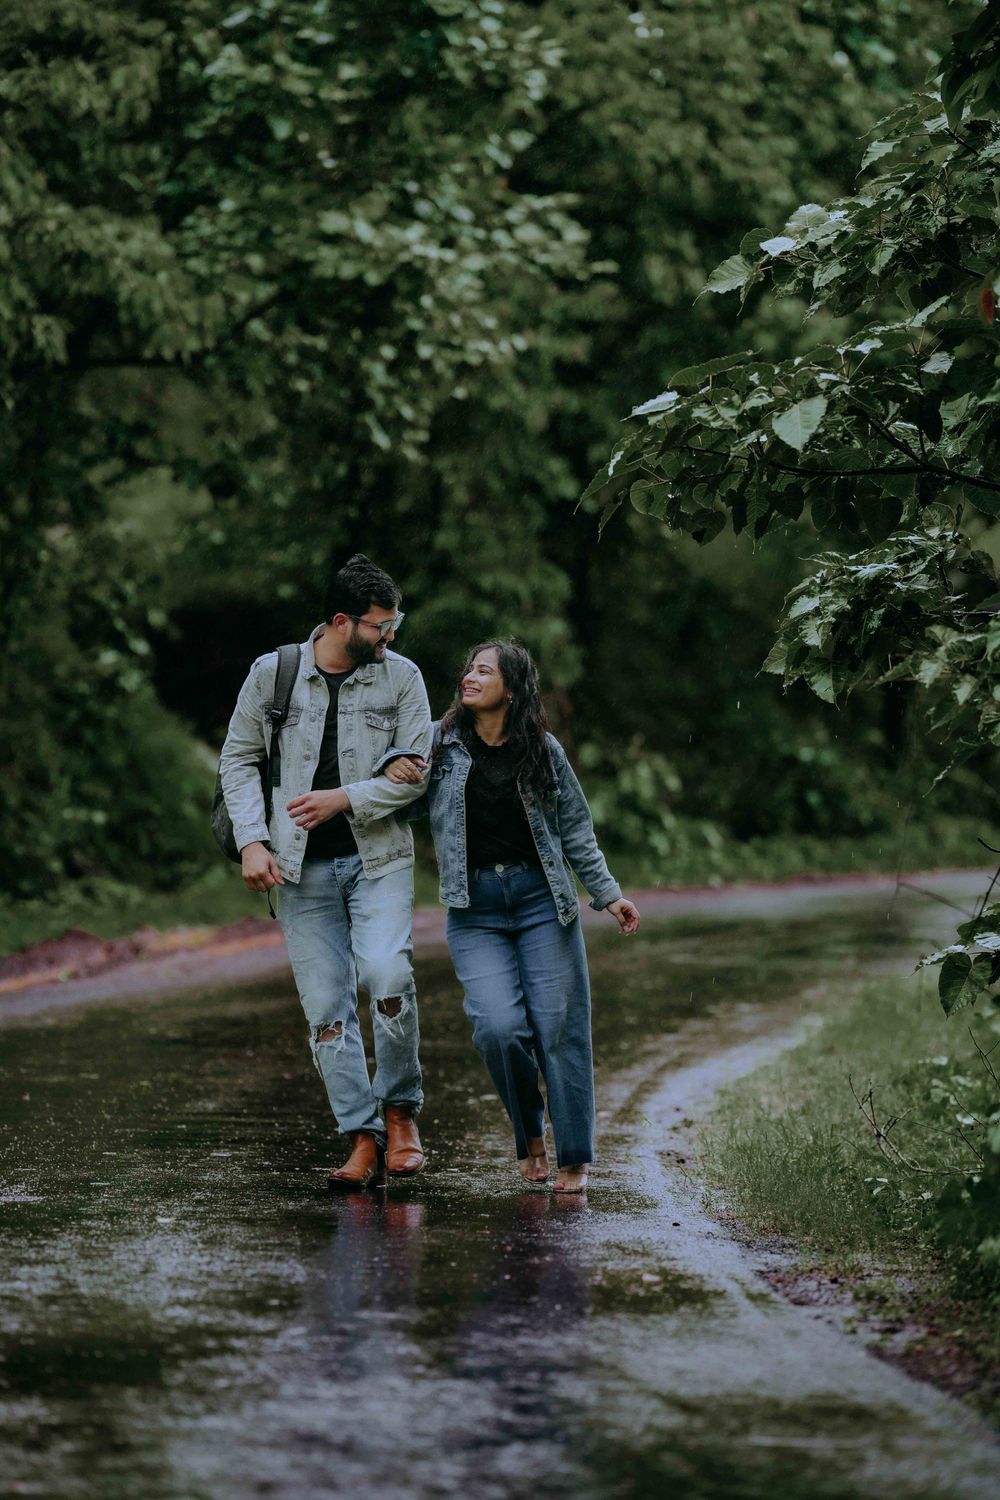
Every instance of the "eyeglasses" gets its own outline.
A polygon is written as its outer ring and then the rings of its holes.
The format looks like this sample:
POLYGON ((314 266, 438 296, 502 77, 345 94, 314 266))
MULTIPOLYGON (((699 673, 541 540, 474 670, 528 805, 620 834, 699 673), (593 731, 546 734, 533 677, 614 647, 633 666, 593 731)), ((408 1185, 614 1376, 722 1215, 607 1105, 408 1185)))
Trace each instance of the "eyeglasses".
POLYGON ((356 623, 363 623, 376 630, 380 639, 385 640, 390 632, 395 632, 400 628, 406 615, 402 611, 393 618, 379 622, 370 621, 350 613, 347 617, 356 623))

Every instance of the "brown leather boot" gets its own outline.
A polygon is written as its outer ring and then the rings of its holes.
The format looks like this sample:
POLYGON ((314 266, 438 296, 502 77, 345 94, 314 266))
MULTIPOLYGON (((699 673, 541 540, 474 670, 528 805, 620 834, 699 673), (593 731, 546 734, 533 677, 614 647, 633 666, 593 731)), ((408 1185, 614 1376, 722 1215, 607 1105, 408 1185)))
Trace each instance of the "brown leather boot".
POLYGON ((386 1166, 390 1176, 414 1175, 422 1169, 425 1159, 415 1119, 411 1110, 403 1106, 386 1106, 385 1115, 388 1137, 386 1152, 386 1166))
POLYGON ((339 1168, 330 1172, 328 1186, 335 1191, 356 1191, 377 1185, 384 1180, 385 1157, 383 1149, 369 1132, 360 1132, 352 1136, 353 1149, 350 1158, 339 1168))

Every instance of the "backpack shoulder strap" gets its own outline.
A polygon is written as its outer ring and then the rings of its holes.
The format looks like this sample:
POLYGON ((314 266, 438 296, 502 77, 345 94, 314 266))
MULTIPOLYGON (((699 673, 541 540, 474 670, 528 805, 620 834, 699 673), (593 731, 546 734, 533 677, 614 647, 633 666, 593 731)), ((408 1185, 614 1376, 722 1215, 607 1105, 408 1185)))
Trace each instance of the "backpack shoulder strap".
POLYGON ((298 644, 279 646, 276 670, 272 714, 272 724, 274 720, 274 709, 280 705, 280 723, 277 727, 283 724, 288 714, 292 692, 297 678, 301 661, 301 648, 298 644))
POLYGON ((278 650, 272 706, 270 711, 271 731, 271 744, 265 792, 266 817, 269 822, 272 808, 271 790, 281 782, 281 762, 280 731, 287 718, 292 694, 301 663, 301 647, 297 644, 280 646, 278 650))

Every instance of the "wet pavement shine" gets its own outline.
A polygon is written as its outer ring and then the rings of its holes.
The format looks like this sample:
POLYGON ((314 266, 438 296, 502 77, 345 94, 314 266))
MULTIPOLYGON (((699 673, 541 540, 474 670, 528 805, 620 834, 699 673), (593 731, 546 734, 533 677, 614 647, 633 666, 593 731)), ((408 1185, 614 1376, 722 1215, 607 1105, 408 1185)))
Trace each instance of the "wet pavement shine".
POLYGON ((857 1342, 770 1294, 744 1252, 711 1219, 668 1151, 678 1125, 721 1077, 751 1068, 766 1036, 800 1017, 802 992, 873 960, 905 967, 914 940, 902 918, 886 926, 884 902, 858 897, 851 907, 783 923, 756 917, 651 924, 628 944, 609 931, 590 936, 602 1158, 585 1198, 525 1189, 513 1169, 506 1125, 468 1038, 458 987, 440 950, 417 962, 427 1102, 421 1126, 431 1156, 425 1174, 364 1195, 330 1197, 325 1174, 345 1153, 330 1124, 291 981, 43 1014, 1 1026, 0 1494, 87 1500, 320 1500, 324 1497, 549 1497, 816 1500, 876 1496, 946 1500, 997 1495, 997 1452, 984 1428, 954 1403, 870 1358, 857 1342))

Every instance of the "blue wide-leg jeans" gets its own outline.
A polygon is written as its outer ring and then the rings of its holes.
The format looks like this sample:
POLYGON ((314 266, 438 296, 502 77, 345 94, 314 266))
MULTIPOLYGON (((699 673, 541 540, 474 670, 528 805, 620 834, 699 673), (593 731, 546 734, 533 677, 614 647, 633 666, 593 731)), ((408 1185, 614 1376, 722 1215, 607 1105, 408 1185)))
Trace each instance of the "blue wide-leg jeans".
POLYGON ((365 877, 360 856, 304 861, 300 881, 280 887, 279 914, 299 994, 309 1027, 314 1062, 326 1086, 329 1101, 341 1133, 370 1132, 383 1146, 387 1135, 379 1105, 403 1105, 417 1111, 423 1100, 418 1052, 419 1036, 412 959, 413 880, 411 867, 371 879, 365 877), (371 1082, 357 1011, 357 984, 369 993, 373 1025, 376 1071, 371 1082), (399 997, 398 1014, 387 1014, 382 1003, 399 997))
POLYGON ((522 862, 469 871, 469 907, 448 909, 447 938, 455 970, 465 992, 464 1008, 472 1024, 474 1044, 481 1055, 513 1125, 517 1158, 528 1156, 527 1140, 544 1135, 544 1107, 538 1081, 539 1071, 545 1083, 558 1165, 573 1165, 594 1161, 594 1098, 589 979, 580 919, 562 927, 544 872, 522 862))

